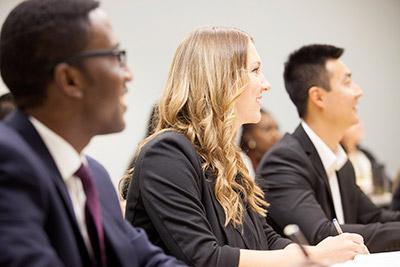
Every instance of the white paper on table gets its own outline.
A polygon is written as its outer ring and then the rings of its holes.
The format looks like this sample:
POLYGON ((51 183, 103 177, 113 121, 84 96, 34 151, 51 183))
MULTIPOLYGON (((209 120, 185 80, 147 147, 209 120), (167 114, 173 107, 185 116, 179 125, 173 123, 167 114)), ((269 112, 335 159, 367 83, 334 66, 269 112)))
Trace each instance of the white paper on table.
POLYGON ((339 264, 332 265, 331 267, 377 267, 381 266, 386 267, 400 267, 400 250, 395 252, 373 253, 374 254, 364 255, 360 255, 356 256, 354 260, 339 264))

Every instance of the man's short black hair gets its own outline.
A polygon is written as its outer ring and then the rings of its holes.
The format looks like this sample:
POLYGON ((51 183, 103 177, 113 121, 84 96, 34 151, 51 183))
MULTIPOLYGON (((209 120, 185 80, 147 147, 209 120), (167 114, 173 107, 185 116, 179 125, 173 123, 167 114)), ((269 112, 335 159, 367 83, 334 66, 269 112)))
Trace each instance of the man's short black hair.
POLYGON ((328 91, 330 90, 330 78, 326 68, 326 62, 331 59, 338 59, 343 54, 344 50, 343 48, 339 48, 331 45, 314 44, 302 47, 291 54, 285 64, 284 73, 284 81, 286 90, 297 109, 298 114, 302 119, 305 116, 308 97, 308 91, 311 87, 316 86, 321 87, 328 91))
POLYGON ((53 77, 53 64, 81 52, 85 47, 89 39, 89 32, 90 26, 88 14, 99 6, 99 2, 92 0, 27 0, 15 7, 7 17, 2 27, 0 37, 0 70, 2 78, 14 96, 17 106, 21 109, 40 106, 46 97, 46 87, 53 77))

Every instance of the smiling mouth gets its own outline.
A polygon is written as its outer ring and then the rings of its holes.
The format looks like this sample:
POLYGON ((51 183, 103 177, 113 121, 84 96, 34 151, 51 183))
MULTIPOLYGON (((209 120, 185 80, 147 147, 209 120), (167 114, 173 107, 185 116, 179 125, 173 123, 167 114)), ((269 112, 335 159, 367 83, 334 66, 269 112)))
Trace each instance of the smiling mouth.
POLYGON ((125 92, 122 96, 121 94, 120 101, 120 105, 122 109, 123 112, 126 112, 127 108, 128 108, 126 102, 126 96, 125 92))

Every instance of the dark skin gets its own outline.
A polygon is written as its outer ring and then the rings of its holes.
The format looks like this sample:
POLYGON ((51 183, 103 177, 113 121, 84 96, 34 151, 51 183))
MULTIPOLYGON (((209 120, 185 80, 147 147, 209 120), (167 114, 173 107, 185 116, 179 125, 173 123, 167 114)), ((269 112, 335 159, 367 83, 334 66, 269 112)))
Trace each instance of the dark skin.
POLYGON ((279 132, 279 127, 277 123, 273 117, 268 113, 262 113, 261 119, 259 123, 252 125, 251 129, 246 133, 244 137, 246 141, 252 140, 256 142, 256 147, 253 149, 250 148, 247 153, 252 162, 253 168, 256 169, 258 164, 265 152, 269 150, 273 145, 281 139, 282 135, 280 131, 279 132))
MULTIPOLYGON (((37 119, 73 146, 79 154, 95 135, 118 132, 124 129, 125 125, 123 115, 126 109, 122 99, 127 90, 125 84, 133 78, 128 66, 121 66, 116 58, 111 56, 88 58, 84 59, 80 68, 64 63, 60 63, 55 67, 53 79, 47 87, 47 97, 41 106, 24 110, 29 114, 37 119)), ((112 30, 108 17, 101 10, 97 9, 89 13, 90 31, 89 41, 84 51, 111 49, 117 47, 118 43, 112 30)))

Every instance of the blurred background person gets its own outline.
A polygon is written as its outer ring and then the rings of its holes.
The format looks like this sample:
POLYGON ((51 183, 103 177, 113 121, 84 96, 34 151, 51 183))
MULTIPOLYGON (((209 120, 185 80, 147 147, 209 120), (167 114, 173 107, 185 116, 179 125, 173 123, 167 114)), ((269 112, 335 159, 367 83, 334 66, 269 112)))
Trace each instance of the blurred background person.
POLYGON ((277 142, 282 138, 282 134, 279 130, 278 124, 272 114, 266 110, 262 108, 261 111, 261 119, 259 123, 253 124, 243 124, 240 141, 240 147, 243 152, 243 157, 246 164, 249 170, 250 176, 255 177, 255 172, 259 162, 264 154, 277 142))
POLYGON ((400 170, 398 170, 397 174, 394 179, 392 185, 393 192, 393 196, 391 205, 391 209, 396 210, 400 210, 400 170))
POLYGON ((7 93, 0 96, 0 120, 4 119, 4 118, 16 108, 15 106, 14 99, 11 93, 7 93))
POLYGON ((377 206, 389 206, 391 199, 391 180, 386 172, 383 164, 379 162, 373 154, 360 144, 362 139, 364 138, 365 132, 362 123, 359 122, 346 130, 341 141, 341 144, 345 150, 353 166, 355 173, 357 185, 362 189, 364 193, 368 195, 377 206))

